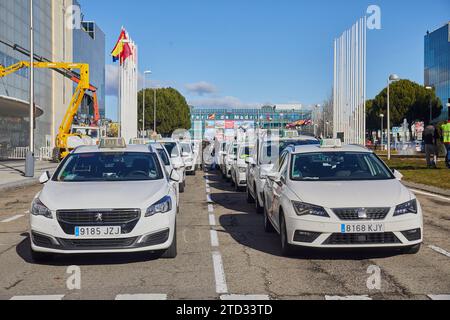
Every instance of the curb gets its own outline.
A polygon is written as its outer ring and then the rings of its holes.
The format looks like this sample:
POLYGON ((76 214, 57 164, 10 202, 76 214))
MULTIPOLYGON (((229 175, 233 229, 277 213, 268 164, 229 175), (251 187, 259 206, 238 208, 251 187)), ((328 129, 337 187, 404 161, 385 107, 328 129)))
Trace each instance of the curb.
POLYGON ((427 192, 439 195, 441 196, 450 197, 450 190, 421 184, 407 181, 402 181, 402 182, 406 187, 416 189, 427 192))
POLYGON ((15 182, 9 183, 2 185, 0 185, 0 192, 4 192, 9 191, 16 189, 27 187, 39 184, 39 179, 37 178, 32 178, 22 181, 15 182))

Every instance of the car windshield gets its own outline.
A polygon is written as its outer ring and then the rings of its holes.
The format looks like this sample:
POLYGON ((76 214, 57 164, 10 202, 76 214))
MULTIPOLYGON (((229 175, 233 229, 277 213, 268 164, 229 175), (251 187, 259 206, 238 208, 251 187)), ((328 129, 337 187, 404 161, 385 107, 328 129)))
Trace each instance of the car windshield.
POLYGON ((275 163, 287 146, 291 146, 312 145, 320 145, 320 142, 316 139, 291 139, 293 140, 276 141, 268 142, 263 145, 262 149, 262 153, 260 157, 260 164, 271 164, 275 163))
POLYGON ((186 143, 182 143, 184 144, 180 144, 182 152, 183 153, 190 153, 192 152, 191 145, 186 143))
POLYGON ((245 159, 249 157, 253 152, 253 147, 247 146, 243 147, 242 147, 239 152, 239 158, 241 159, 245 159))
POLYGON ((98 152, 93 153, 71 154, 64 161, 58 170, 55 175, 55 180, 62 182, 81 182, 104 181, 137 181, 158 180, 163 178, 163 176, 156 155, 151 153, 125 152, 104 153, 98 152))
POLYGON ((163 144, 167 151, 169 155, 173 158, 179 157, 179 153, 177 145, 175 142, 165 142, 167 143, 163 143, 163 144))
POLYGON ((395 179, 392 173, 373 153, 343 152, 322 152, 318 153, 297 154, 292 157, 291 179, 301 181, 343 181, 366 180, 382 180, 395 179))
POLYGON ((157 151, 165 166, 170 166, 170 160, 167 155, 166 151, 163 149, 158 148, 157 151))

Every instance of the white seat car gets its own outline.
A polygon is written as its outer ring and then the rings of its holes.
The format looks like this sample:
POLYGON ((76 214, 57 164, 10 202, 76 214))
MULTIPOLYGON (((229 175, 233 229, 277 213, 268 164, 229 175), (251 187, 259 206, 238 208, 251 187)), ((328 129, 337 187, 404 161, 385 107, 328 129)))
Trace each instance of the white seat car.
POLYGON ((239 146, 237 142, 233 142, 229 144, 224 158, 225 178, 227 181, 231 180, 232 176, 231 175, 231 171, 234 161, 237 159, 238 147, 239 146))
POLYGON ((319 145, 321 141, 309 136, 298 136, 295 138, 289 138, 261 140, 257 143, 257 148, 253 148, 253 153, 247 160, 248 167, 247 172, 247 203, 255 203, 255 209, 257 213, 262 214, 264 205, 263 196, 264 186, 266 181, 267 173, 272 170, 274 165, 285 148, 290 145, 296 146, 301 145, 319 145))
POLYGON ((378 248, 382 247, 401 248, 410 253, 418 253, 423 237, 423 219, 421 206, 413 193, 400 183, 401 173, 391 171, 373 152, 358 146, 340 146, 339 140, 334 143, 323 141, 324 145, 330 144, 330 147, 310 146, 288 147, 282 154, 278 162, 268 176, 264 191, 264 224, 267 232, 275 230, 281 235, 281 248, 284 255, 291 254, 293 246, 299 246, 321 248, 378 248))
POLYGON ((227 160, 226 159, 228 153, 228 149, 231 143, 232 142, 227 141, 227 142, 222 143, 219 151, 220 163, 220 168, 222 175, 223 178, 226 178, 227 169, 226 164, 227 160))
POLYGON ((240 143, 238 149, 237 156, 233 162, 231 169, 231 182, 237 192, 238 191, 247 186, 247 160, 253 153, 254 145, 247 143, 240 143))
POLYGON ((186 174, 189 175, 195 175, 196 171, 196 163, 195 158, 194 151, 192 147, 192 143, 189 141, 180 141, 181 153, 185 167, 186 174))
POLYGON ((119 142, 101 142, 99 146, 89 146, 79 147, 66 157, 52 177, 47 171, 41 177, 39 181, 45 185, 33 200, 30 212, 31 256, 37 261, 46 259, 55 254, 114 253, 149 251, 163 251, 163 257, 174 258, 177 253, 176 230, 176 191, 168 180, 179 180, 178 174, 173 170, 168 177, 155 149, 147 145, 126 146, 123 140, 119 142))
POLYGON ((170 156, 171 162, 174 168, 177 172, 180 177, 179 190, 180 193, 184 193, 185 189, 186 179, 186 169, 184 161, 182 155, 181 147, 178 141, 171 139, 163 139, 159 141, 165 148, 170 156))

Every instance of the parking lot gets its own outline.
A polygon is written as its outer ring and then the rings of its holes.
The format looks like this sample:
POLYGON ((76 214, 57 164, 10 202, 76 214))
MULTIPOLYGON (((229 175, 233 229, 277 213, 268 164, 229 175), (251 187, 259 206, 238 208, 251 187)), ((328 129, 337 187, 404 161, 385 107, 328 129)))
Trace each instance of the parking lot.
POLYGON ((424 211, 424 245, 417 255, 407 255, 392 251, 308 251, 300 250, 295 256, 287 258, 281 255, 279 235, 265 233, 263 226, 263 216, 255 213, 254 206, 246 203, 246 193, 238 193, 215 172, 197 172, 196 176, 187 177, 186 192, 181 195, 177 232, 178 244, 178 256, 174 259, 159 259, 151 253, 108 255, 88 255, 68 257, 60 256, 46 264, 35 264, 30 257, 28 226, 30 204, 40 185, 5 192, 0 195, 0 242, 0 299, 104 299, 225 299, 229 298, 264 299, 450 299, 450 241, 449 237, 450 225, 449 198, 440 196, 417 194, 424 211), (74 270, 80 270, 80 288, 72 288, 68 285, 74 270), (380 272, 380 284, 373 276, 380 272))

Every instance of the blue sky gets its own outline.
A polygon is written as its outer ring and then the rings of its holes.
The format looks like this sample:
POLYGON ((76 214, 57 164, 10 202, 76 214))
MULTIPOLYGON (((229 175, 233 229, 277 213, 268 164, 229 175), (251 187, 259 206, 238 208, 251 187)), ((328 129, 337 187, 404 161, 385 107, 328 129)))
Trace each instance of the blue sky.
MULTIPOLYGON (((387 76, 394 72, 403 77, 423 84, 423 38, 427 30, 434 30, 450 20, 450 1, 446 0, 384 0, 380 1, 350 0, 283 1, 267 0, 135 0, 121 1, 99 0, 92 1, 80 0, 86 20, 95 20, 106 34, 107 64, 112 64, 109 53, 115 44, 122 24, 139 47, 139 71, 152 70, 152 85, 171 86, 183 93, 189 102, 198 105, 250 106, 261 103, 284 103, 299 102, 306 105, 320 103, 331 94, 333 78, 333 40, 349 27, 360 17, 364 16, 369 5, 375 4, 381 7, 382 29, 368 32, 367 90, 369 99, 374 96, 385 86, 387 76)), ((115 119, 117 101, 113 96, 108 96, 107 101, 107 115, 115 119)), ((114 96, 114 68, 109 66, 107 70, 109 82, 108 94, 114 96)))

